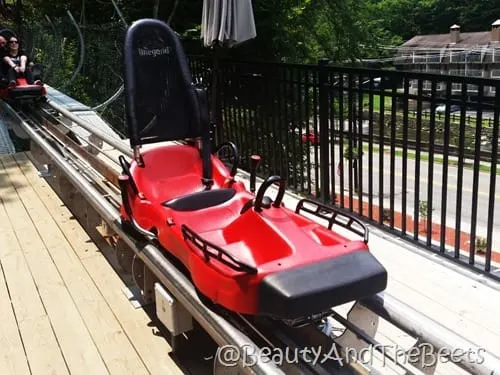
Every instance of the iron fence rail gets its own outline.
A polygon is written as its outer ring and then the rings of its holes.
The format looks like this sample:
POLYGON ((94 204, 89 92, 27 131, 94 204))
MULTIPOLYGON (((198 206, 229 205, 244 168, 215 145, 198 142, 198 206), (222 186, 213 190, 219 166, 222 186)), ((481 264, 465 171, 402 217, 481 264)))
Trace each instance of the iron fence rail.
POLYGON ((500 281, 495 262, 500 262, 500 211, 497 168, 498 160, 500 98, 500 80, 385 70, 331 66, 327 60, 320 60, 317 65, 306 65, 239 61, 200 56, 189 56, 194 78, 211 87, 212 118, 215 124, 215 138, 218 143, 229 140, 236 143, 242 156, 241 165, 249 166, 251 154, 259 153, 263 158, 259 175, 279 174, 287 180, 288 187, 298 193, 331 204, 366 218, 373 224, 458 262, 475 268, 500 281))

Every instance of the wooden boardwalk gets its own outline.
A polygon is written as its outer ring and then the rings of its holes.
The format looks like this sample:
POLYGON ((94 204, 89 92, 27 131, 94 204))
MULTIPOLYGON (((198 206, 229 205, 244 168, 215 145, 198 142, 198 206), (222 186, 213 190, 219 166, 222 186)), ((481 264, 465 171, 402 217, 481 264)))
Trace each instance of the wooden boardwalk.
MULTIPOLYGON (((19 153, 12 156, 0 156, 0 302, 0 349, 0 374, 99 374, 157 374, 208 373, 191 369, 171 354, 169 345, 164 336, 156 327, 154 312, 144 308, 134 308, 122 290, 130 281, 115 269, 113 254, 106 242, 94 243, 45 180, 39 177, 30 159, 31 153, 19 153)), ((468 339, 500 356, 500 292, 406 248, 402 244, 371 233, 369 246, 389 272, 389 282, 387 292, 468 339)), ((405 334, 381 321, 376 339, 386 345, 392 344, 407 348, 413 344, 405 334)), ((454 366, 438 366, 438 373, 450 375, 464 373, 454 366)), ((295 207, 296 201, 288 195, 285 200, 287 207, 295 207)))
POLYGON ((12 156, 1 156, 0 161, 0 302, 0 374, 5 375, 41 374, 80 374, 85 375, 124 374, 184 374, 170 354, 170 347, 164 337, 156 332, 151 316, 142 308, 135 309, 122 291, 125 284, 106 258, 109 254, 103 244, 99 250, 47 183, 39 175, 25 153, 19 153, 12 156))

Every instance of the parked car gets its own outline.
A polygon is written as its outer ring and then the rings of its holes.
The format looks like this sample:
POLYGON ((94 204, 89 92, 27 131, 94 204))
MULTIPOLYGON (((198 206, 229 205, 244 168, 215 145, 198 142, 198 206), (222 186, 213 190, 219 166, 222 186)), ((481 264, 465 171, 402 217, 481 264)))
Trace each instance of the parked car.
MULTIPOLYGON (((445 104, 441 104, 437 106, 435 110, 438 113, 445 113, 446 109, 446 105, 445 104)), ((460 111, 460 106, 458 105, 451 105, 450 108, 450 113, 452 113, 460 111)))
POLYGON ((302 142, 305 143, 310 143, 313 145, 318 145, 320 144, 320 140, 319 135, 318 135, 312 130, 310 130, 310 131, 303 134, 302 137, 302 142))

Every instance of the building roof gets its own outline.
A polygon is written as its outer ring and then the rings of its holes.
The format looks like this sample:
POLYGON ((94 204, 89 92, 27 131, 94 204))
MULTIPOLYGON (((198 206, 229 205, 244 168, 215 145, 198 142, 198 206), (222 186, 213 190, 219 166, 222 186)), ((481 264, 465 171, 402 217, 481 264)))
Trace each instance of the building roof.
POLYGON ((462 47, 487 46, 491 44, 499 44, 491 41, 491 31, 485 31, 483 32, 461 32, 460 35, 459 41, 455 44, 451 42, 450 33, 443 34, 417 35, 406 42, 400 47, 421 47, 436 48, 451 47, 458 48, 462 47))
POLYGON ((494 40, 494 33, 499 31, 494 29, 500 25, 500 19, 493 23, 491 31, 473 32, 460 32, 460 26, 456 24, 450 27, 450 32, 441 34, 421 35, 415 36, 398 47, 395 56, 395 62, 399 64, 420 63, 426 63, 437 64, 445 62, 454 63, 483 63, 500 62, 500 42, 494 40), (458 37, 457 43, 452 42, 458 37))

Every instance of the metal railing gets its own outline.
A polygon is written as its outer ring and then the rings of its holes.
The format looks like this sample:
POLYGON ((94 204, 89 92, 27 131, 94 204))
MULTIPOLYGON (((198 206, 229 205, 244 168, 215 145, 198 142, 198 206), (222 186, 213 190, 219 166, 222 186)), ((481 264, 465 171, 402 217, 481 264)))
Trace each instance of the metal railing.
POLYGON ((212 114, 217 142, 232 141, 239 147, 243 166, 249 165, 249 155, 257 153, 264 157, 260 172, 262 176, 277 173, 286 178, 288 187, 301 194, 334 204, 368 219, 371 223, 455 261, 499 279, 495 261, 500 262, 500 206, 494 202, 500 198, 497 175, 500 99, 500 80, 469 77, 330 66, 327 60, 320 60, 317 65, 304 65, 239 61, 190 56, 191 69, 195 78, 217 88, 212 101, 212 114))

